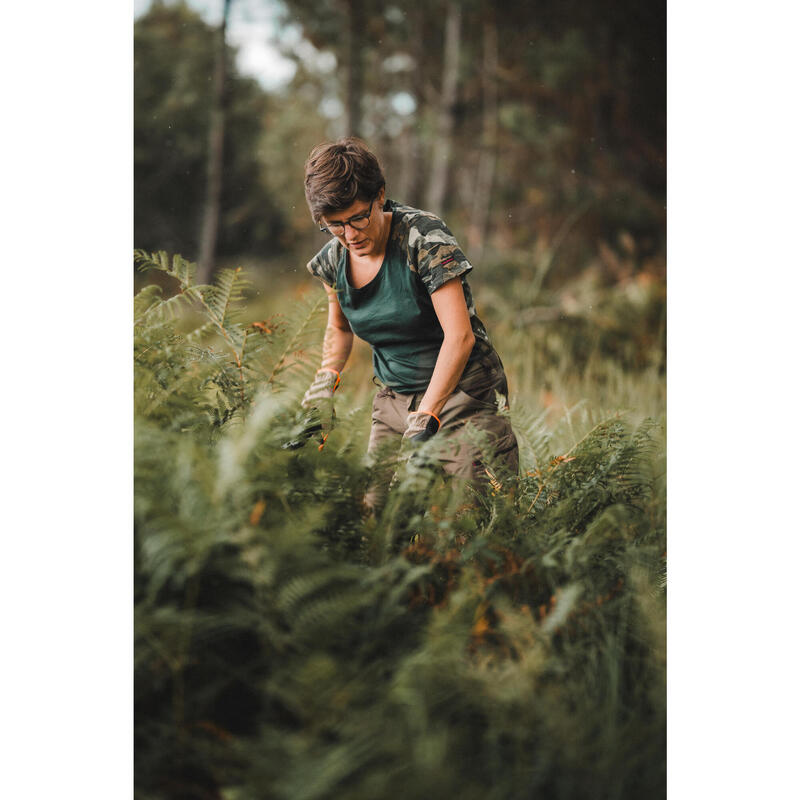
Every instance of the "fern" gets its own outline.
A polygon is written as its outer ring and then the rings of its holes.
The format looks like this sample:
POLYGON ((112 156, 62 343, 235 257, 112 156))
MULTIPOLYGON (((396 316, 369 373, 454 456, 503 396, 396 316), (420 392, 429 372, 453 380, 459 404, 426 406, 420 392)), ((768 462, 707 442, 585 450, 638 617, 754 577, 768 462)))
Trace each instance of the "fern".
MULTIPOLYGON (((636 798, 663 794, 664 669, 663 640, 665 562, 663 432, 653 420, 635 427, 616 413, 597 421, 595 409, 573 404, 571 417, 550 427, 544 412, 519 398, 511 415, 524 452, 525 474, 479 490, 450 479, 428 463, 438 445, 435 436, 411 462, 403 451, 391 465, 398 475, 380 518, 365 518, 359 501, 372 476, 361 460, 370 424, 368 407, 344 410, 324 449, 284 450, 302 387, 315 368, 322 326, 321 303, 302 301, 283 317, 247 323, 247 279, 235 270, 222 273, 212 287, 195 285, 193 266, 179 257, 137 253, 139 265, 171 276, 179 288, 171 298, 147 286, 134 299, 135 449, 134 479, 136 784, 142 797, 186 797, 188 784, 210 796, 292 798, 394 798, 401 779, 405 796, 636 798)), ((492 461, 486 436, 466 425, 466 441, 492 461)))

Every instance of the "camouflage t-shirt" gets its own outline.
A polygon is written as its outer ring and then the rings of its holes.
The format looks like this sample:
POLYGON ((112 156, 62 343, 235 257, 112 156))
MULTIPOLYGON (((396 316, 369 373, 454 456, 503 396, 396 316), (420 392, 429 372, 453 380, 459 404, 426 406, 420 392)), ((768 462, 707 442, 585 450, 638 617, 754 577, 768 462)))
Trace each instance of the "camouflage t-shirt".
POLYGON ((433 214, 387 200, 382 210, 392 212, 392 221, 384 259, 376 276, 366 286, 355 288, 347 276, 347 251, 336 238, 331 239, 307 265, 310 272, 335 289, 341 308, 354 333, 372 346, 374 374, 384 384, 402 394, 426 390, 443 340, 443 332, 429 296, 452 278, 460 277, 474 335, 476 341, 464 373, 489 356, 496 356, 483 324, 477 316, 466 274, 473 269, 444 222, 433 214))

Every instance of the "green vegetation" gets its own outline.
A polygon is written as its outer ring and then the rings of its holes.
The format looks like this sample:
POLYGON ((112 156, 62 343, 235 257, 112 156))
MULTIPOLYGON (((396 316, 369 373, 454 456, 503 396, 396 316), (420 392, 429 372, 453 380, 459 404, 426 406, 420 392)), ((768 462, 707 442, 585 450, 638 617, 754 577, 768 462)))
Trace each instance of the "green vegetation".
MULTIPOLYGON (((273 44, 298 67, 288 84, 268 91, 240 73, 230 37, 225 49, 224 146, 217 260, 260 259, 263 271, 276 268, 263 262, 287 258, 292 264, 309 258, 317 241, 304 199, 302 179, 304 159, 317 143, 351 133, 362 136, 382 161, 389 197, 442 215, 476 266, 494 258, 505 264, 515 252, 530 260, 535 248, 560 250, 559 270, 547 279, 573 277, 593 264, 607 281, 618 279, 620 262, 663 275, 666 243, 666 4, 621 0, 592 2, 495 3, 489 1, 388 3, 376 0, 289 0, 276 4, 234 0, 231 12, 257 19, 278 14, 273 44), (461 31, 451 52, 445 44, 448 25, 461 31), (444 144, 450 156, 442 174, 437 169, 444 144)), ((216 33, 185 1, 155 0, 134 25, 134 240, 137 247, 167 250, 198 258, 206 186, 216 33)))
POLYGON ((651 798, 665 795, 665 512, 663 404, 663 286, 636 278, 610 286, 588 275, 555 291, 508 263, 500 264, 513 291, 490 291, 491 281, 475 280, 476 301, 510 373, 512 419, 522 448, 520 479, 478 494, 424 466, 400 462, 388 505, 377 520, 364 518, 359 500, 370 476, 361 461, 369 425, 367 364, 356 361, 336 402, 340 422, 321 451, 313 442, 294 452, 280 447, 296 433, 298 401, 317 365, 324 317, 322 291, 294 299, 287 291, 264 302, 239 270, 220 270, 212 287, 195 284, 193 265, 181 258, 137 251, 136 261, 161 284, 145 286, 135 297, 135 773, 137 798, 272 798, 285 800, 411 798, 651 798))
POLYGON ((142 800, 308 800, 654 798, 665 794, 665 7, 629 1, 524 3, 327 0, 220 4, 242 15, 277 14, 274 42, 298 67, 288 85, 268 91, 240 74, 225 24, 212 28, 186 3, 155 0, 134 24, 134 237, 137 247, 200 256, 200 241, 215 241, 216 264, 203 258, 212 285, 198 285, 191 262, 137 250, 135 317, 135 785, 142 800), (452 482, 422 461, 397 461, 388 503, 377 519, 365 517, 360 501, 371 476, 363 463, 373 388, 368 348, 357 342, 337 397, 337 425, 322 448, 284 449, 302 428, 298 402, 319 363, 326 302, 302 266, 324 242, 310 221, 302 184, 304 160, 315 143, 348 134, 361 135, 382 160, 389 197, 443 215, 473 265, 472 296, 509 374, 511 418, 520 443, 521 475, 483 492, 452 482))
MULTIPOLYGON (((184 3, 167 6, 157 3, 134 26, 135 77, 134 90, 134 239, 138 246, 149 248, 161 247, 183 252, 194 252, 198 247, 204 191, 207 179, 206 164, 212 90, 210 80, 214 54, 214 32, 184 3)), ((227 52, 231 76, 227 82, 226 111, 228 126, 223 165, 225 176, 221 198, 219 252, 221 256, 260 251, 282 231, 282 205, 275 201, 261 179, 258 148, 264 117, 269 111, 268 99, 255 81, 238 75, 233 68, 234 51, 227 52)))

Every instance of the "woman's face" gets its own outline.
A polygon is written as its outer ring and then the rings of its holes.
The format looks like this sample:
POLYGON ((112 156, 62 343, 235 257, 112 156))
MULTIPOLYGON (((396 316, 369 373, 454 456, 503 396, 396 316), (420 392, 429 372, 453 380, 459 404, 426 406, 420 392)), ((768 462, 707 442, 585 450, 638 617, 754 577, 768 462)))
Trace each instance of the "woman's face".
POLYGON ((384 202, 385 190, 381 189, 380 193, 371 203, 358 200, 347 208, 322 217, 322 223, 326 227, 335 222, 344 222, 356 217, 369 213, 369 221, 367 226, 361 230, 355 229, 350 225, 345 225, 343 233, 333 235, 349 250, 352 255, 359 256, 381 255, 385 244, 385 221, 382 209, 384 202))

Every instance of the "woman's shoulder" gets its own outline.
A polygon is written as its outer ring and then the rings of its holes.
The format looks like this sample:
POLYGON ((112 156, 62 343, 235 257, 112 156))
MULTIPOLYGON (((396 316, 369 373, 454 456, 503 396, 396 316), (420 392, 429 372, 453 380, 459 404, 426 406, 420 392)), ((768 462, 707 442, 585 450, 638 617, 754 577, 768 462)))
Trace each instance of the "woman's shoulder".
POLYGON ((331 238, 307 264, 307 268, 311 274, 319 278, 328 285, 335 286, 337 272, 343 253, 343 247, 337 239, 331 238))
POLYGON ((432 235, 435 237, 438 232, 452 238, 451 233, 442 219, 431 212, 393 201, 389 201, 389 206, 394 215, 393 238, 404 242, 413 247, 421 239, 432 235))
POLYGON ((400 250, 404 254, 411 269, 419 274, 431 294, 450 279, 465 275, 472 270, 472 266, 466 258, 454 236, 440 217, 434 214, 408 206, 392 203, 395 216, 392 236, 400 250))

